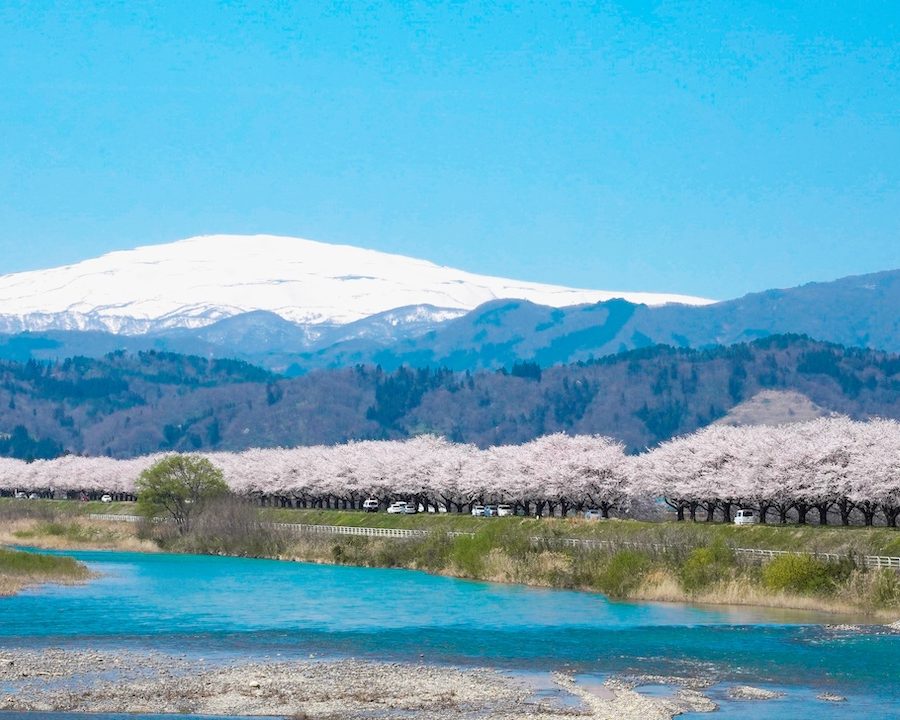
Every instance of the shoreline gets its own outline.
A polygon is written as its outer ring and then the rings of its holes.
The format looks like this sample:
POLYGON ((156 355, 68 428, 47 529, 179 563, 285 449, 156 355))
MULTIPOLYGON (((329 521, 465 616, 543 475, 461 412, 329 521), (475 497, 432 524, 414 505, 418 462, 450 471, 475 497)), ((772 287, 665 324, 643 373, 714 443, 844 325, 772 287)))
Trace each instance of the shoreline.
MULTIPOLYGON (((767 612, 782 612, 791 616, 790 620, 804 624, 841 624, 882 625, 894 629, 900 629, 900 620, 893 621, 897 613, 865 613, 857 609, 839 608, 828 610, 817 607, 807 607, 784 604, 753 603, 740 601, 718 602, 694 598, 681 599, 637 593, 625 598, 605 598, 613 603, 641 603, 671 605, 685 605, 712 610, 730 608, 754 609, 767 612)), ((227 558, 330 566, 417 572, 468 582, 515 586, 603 595, 598 591, 589 587, 560 587, 501 580, 476 578, 413 567, 391 567, 328 562, 323 560, 292 557, 249 556, 220 553, 213 554, 156 549, 147 550, 128 548, 78 546, 62 547, 57 546, 47 547, 36 545, 17 545, 34 551, 49 550, 59 552, 86 552, 189 555, 204 558, 227 558)), ((75 585, 92 580, 98 575, 92 573, 88 578, 71 582, 42 580, 31 583, 27 587, 45 584, 75 585)), ((14 596, 16 592, 6 594, 0 593, 0 598, 14 596)), ((5 546, 0 541, 0 548, 5 546)))
POLYGON ((714 682, 708 679, 607 677, 600 685, 585 686, 569 674, 555 672, 548 675, 554 697, 539 697, 535 685, 521 676, 492 669, 354 660, 209 661, 159 653, 118 650, 41 650, 0 648, 0 685, 13 693, 0 696, 0 711, 281 716, 307 720, 402 719, 414 715, 436 720, 491 717, 500 720, 549 720, 575 716, 598 720, 668 720, 685 712, 712 712, 718 706, 701 691, 714 682), (673 692, 662 698, 638 693, 636 686, 666 682, 673 692))
POLYGON ((5 598, 12 597, 25 590, 46 585, 79 585, 88 582, 95 576, 91 575, 80 579, 50 578, 23 578, 0 575, 0 599, 5 598))
MULTIPOLYGON (((625 603, 647 603, 681 605, 712 609, 743 608, 800 615, 795 620, 802 623, 825 624, 840 623, 884 625, 891 628, 900 626, 899 612, 885 611, 866 612, 858 608, 842 606, 824 606, 812 598, 785 596, 776 598, 754 597, 755 603, 729 593, 728 601, 696 597, 685 594, 681 597, 657 593, 653 587, 643 586, 625 598, 607 598, 610 602, 625 603)), ((81 545, 52 545, 20 544, 16 546, 36 551, 46 550, 62 552, 128 552, 142 554, 194 555, 198 557, 227 558, 346 567, 412 571, 469 582, 488 583, 604 595, 597 590, 589 587, 559 587, 490 578, 479 578, 445 572, 436 572, 422 568, 336 563, 314 558, 271 556, 254 556, 219 553, 180 552, 172 550, 127 548, 81 545)), ((29 581, 7 592, 3 592, 3 577, 0 577, 0 599, 13 596, 25 589, 46 584, 74 585, 88 582, 97 575, 93 574, 78 580, 55 580, 41 579, 29 581)), ((0 547, 8 547, 0 538, 0 547)))
POLYGON ((44 585, 75 585, 87 582, 95 576, 85 565, 71 558, 55 556, 38 553, 26 553, 0 544, 0 598, 11 597, 28 588, 44 585))
MULTIPOLYGON (((853 623, 861 619, 875 623, 889 623, 900 618, 900 608, 880 608, 856 604, 839 597, 804 595, 770 591, 749 583, 746 577, 727 578, 699 591, 685 591, 672 571, 655 571, 647 574, 620 595, 613 596, 594 586, 582 583, 552 584, 541 580, 540 576, 508 567, 518 561, 495 548, 486 553, 481 573, 466 571, 452 564, 436 567, 424 565, 414 553, 407 557, 398 556, 391 562, 377 562, 380 546, 391 552, 402 541, 365 538, 369 551, 336 553, 336 548, 361 540, 351 537, 297 536, 284 551, 256 554, 231 551, 203 552, 197 549, 161 548, 155 543, 137 536, 134 528, 128 524, 72 516, 67 519, 69 526, 85 531, 85 539, 64 534, 39 534, 39 521, 28 519, 15 521, 0 533, 0 543, 31 547, 40 550, 85 551, 111 551, 149 553, 195 554, 212 557, 234 557, 355 567, 408 569, 451 578, 532 587, 570 590, 601 594, 613 601, 674 603, 705 607, 742 607, 820 615, 823 622, 836 618, 849 618, 853 623)), ((571 562, 553 551, 536 559, 550 564, 571 562)))

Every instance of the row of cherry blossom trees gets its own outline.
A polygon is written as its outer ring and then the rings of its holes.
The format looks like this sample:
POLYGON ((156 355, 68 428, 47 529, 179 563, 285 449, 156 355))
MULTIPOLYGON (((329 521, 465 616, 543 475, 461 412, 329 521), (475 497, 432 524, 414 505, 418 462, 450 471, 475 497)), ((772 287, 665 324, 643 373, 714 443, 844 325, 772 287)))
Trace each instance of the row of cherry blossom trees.
MULTIPOLYGON (((663 502, 679 519, 730 520, 736 508, 757 508, 763 522, 787 520, 873 524, 877 521, 896 527, 900 511, 900 423, 887 420, 856 422, 842 417, 788 425, 745 427, 711 426, 634 456, 627 455, 621 442, 598 436, 548 435, 521 445, 483 449, 427 435, 404 441, 367 441, 336 445, 204 454, 221 469, 232 491, 267 504, 304 507, 359 508, 363 500, 372 496, 385 503, 399 498, 429 509, 463 513, 475 503, 509 503, 520 513, 537 515, 564 514, 589 507, 601 509, 603 515, 632 513, 636 508, 663 502)), ((18 490, 50 495, 131 498, 138 475, 164 455, 155 455, 126 460, 69 456, 29 463, 0 458, 0 493, 8 495, 18 490)))

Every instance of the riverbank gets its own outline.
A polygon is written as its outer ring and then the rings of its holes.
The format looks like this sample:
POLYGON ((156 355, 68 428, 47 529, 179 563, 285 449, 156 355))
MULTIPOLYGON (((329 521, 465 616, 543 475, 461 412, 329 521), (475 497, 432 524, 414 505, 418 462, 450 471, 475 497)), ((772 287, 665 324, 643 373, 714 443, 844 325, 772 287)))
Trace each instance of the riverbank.
MULTIPOLYGON (((727 605, 746 605, 867 616, 877 621, 894 621, 900 614, 900 572, 867 568, 852 559, 861 555, 900 552, 900 533, 886 528, 860 528, 775 526, 739 528, 732 525, 618 520, 592 523, 577 519, 478 518, 442 515, 394 516, 334 511, 260 509, 244 504, 229 506, 197 523, 190 534, 181 536, 168 526, 91 520, 78 503, 49 503, 32 510, 51 516, 14 518, 0 534, 0 541, 58 549, 110 549, 199 553, 361 566, 409 568, 459 578, 599 592, 615 599, 727 605), (298 533, 266 524, 275 522, 429 530, 430 535, 403 539, 298 533), (788 556, 763 560, 734 552, 733 547, 839 553, 845 560, 829 561, 803 556, 788 556), (600 541, 600 546, 568 545, 564 538, 600 541)), ((2 509, 8 514, 27 506, 8 503, 2 509)), ((112 504, 112 512, 131 509, 112 504)))
POLYGON ((82 564, 69 557, 60 557, 14 551, 0 547, 0 597, 12 595, 27 587, 45 583, 72 584, 86 581, 91 575, 88 569, 82 564))
MULTIPOLYGON (((206 714, 210 715, 285 716, 297 720, 319 720, 424 717, 434 720, 489 717, 499 720, 548 720, 573 716, 603 720, 669 720, 680 713, 711 711, 717 706, 699 690, 709 683, 672 677, 673 693, 667 697, 649 697, 634 690, 641 678, 608 678, 600 688, 587 688, 567 674, 554 674, 551 679, 566 701, 556 702, 536 697, 533 686, 519 678, 493 670, 351 660, 331 661, 213 662, 159 654, 124 651, 84 651, 7 649, 0 651, 0 685, 10 690, 0 701, 0 710, 7 711, 206 714)), ((660 678, 649 678, 645 683, 660 684, 660 678)))

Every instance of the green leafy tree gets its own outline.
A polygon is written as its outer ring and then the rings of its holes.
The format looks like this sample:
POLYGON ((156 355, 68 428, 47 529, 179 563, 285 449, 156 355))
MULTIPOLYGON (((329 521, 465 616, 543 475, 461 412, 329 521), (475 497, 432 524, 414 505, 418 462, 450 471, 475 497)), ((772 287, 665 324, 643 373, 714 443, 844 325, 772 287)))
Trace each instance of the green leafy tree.
POLYGON ((189 533, 192 521, 209 501, 226 495, 229 491, 223 479, 222 472, 206 458, 188 455, 173 455, 160 460, 141 474, 137 482, 139 512, 149 518, 167 516, 173 519, 181 534, 189 533))

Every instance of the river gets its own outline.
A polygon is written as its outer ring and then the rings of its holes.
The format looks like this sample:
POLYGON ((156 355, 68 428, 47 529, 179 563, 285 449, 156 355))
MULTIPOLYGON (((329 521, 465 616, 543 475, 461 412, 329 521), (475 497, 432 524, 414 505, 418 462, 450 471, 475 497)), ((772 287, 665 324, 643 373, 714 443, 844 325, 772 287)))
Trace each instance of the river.
POLYGON ((413 571, 358 568, 204 556, 110 552, 66 552, 91 566, 99 577, 81 586, 43 586, 0 601, 0 647, 143 648, 206 658, 238 655, 251 658, 353 657, 501 668, 510 672, 537 675, 561 668, 587 679, 613 673, 714 676, 720 681, 709 692, 723 708, 708 718, 811 717, 819 719, 900 717, 900 635, 877 626, 837 627, 822 624, 822 616, 747 608, 703 608, 673 604, 612 602, 596 594, 462 581, 413 571), (724 689, 736 683, 784 690, 786 698, 764 702, 728 702, 724 689), (823 690, 847 696, 847 703, 808 702, 823 690))

